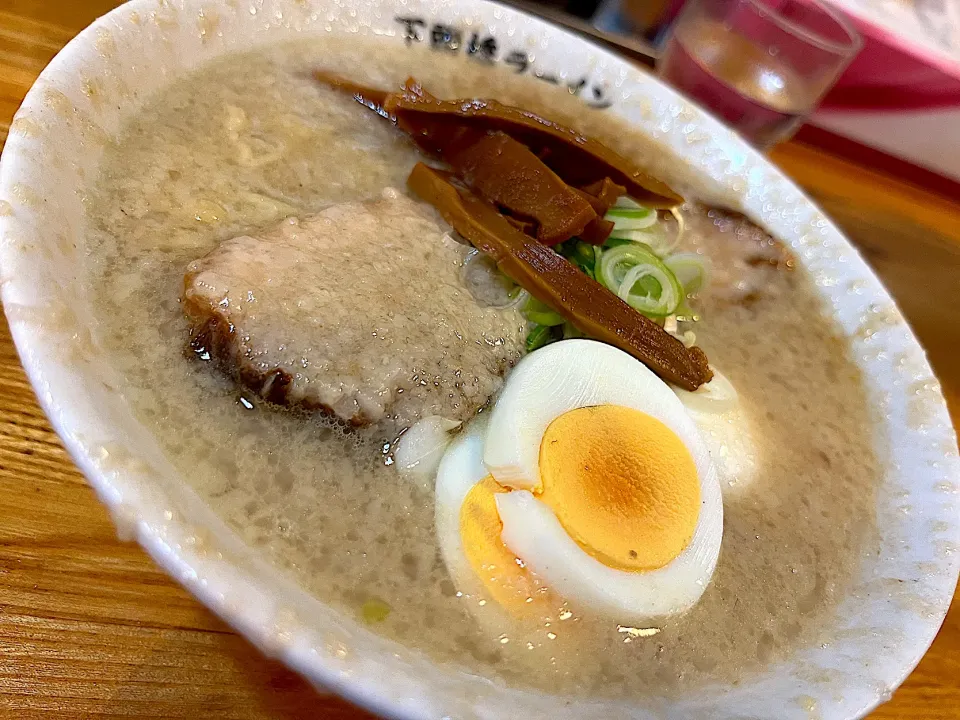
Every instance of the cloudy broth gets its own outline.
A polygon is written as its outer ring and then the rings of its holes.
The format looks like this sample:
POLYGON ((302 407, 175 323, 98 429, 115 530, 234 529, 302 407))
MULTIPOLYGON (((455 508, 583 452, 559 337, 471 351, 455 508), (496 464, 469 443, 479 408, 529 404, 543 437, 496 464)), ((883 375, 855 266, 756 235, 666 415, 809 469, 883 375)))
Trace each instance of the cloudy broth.
MULTIPOLYGON (((346 431, 322 418, 274 410, 257 402, 185 349, 188 333, 179 302, 186 265, 230 237, 339 202, 376 197, 386 185, 401 189, 419 155, 399 132, 349 99, 315 85, 309 71, 318 65, 384 87, 415 74, 434 95, 492 97, 536 110, 595 135, 628 156, 645 157, 649 146, 603 111, 589 109, 561 89, 476 62, 403 47, 368 46, 354 38, 347 44, 317 42, 280 46, 218 61, 162 92, 130 121, 106 154, 88 207, 91 236, 86 263, 95 297, 96 334, 127 383, 124 392, 136 416, 155 436, 183 477, 247 542, 318 598, 360 619, 370 600, 390 611, 373 629, 441 660, 455 662, 510 683, 565 693, 622 697, 671 692, 706 681, 734 681, 802 645, 830 641, 817 634, 861 560, 878 546, 873 521, 878 473, 862 379, 809 277, 800 269, 771 272, 759 291, 735 300, 720 294, 706 297, 697 342, 738 389, 759 448, 756 483, 725 497, 724 543, 714 578, 698 606, 682 617, 636 632, 570 607, 526 625, 469 612, 442 563, 435 534, 432 493, 403 480, 388 462, 395 427, 346 431)), ((712 253, 719 272, 736 270, 729 249, 763 234, 693 206, 691 241, 712 253)))

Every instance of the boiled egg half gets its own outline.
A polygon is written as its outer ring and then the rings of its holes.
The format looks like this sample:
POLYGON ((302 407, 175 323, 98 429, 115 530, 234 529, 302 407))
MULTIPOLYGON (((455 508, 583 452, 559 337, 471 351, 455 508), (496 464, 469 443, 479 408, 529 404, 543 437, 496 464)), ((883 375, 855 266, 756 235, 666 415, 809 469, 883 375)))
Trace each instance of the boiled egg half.
POLYGON ((449 447, 438 468, 436 488, 437 529, 445 563, 463 592, 489 598, 515 617, 539 612, 560 602, 623 622, 643 622, 682 613, 694 605, 705 591, 717 562, 722 536, 722 499, 716 472, 696 425, 670 387, 638 361, 610 345, 577 338, 555 343, 526 356, 510 374, 489 416, 472 424, 449 447))

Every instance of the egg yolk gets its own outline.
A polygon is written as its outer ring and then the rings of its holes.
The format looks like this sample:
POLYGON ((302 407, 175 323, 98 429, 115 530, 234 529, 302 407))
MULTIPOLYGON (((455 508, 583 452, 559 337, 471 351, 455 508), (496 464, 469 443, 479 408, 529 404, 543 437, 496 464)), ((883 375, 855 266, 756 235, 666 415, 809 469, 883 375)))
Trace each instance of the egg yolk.
MULTIPOLYGON (((651 571, 667 565, 688 546, 696 529, 700 508, 700 486, 695 462, 681 439, 661 421, 635 409, 612 405, 577 408, 557 417, 546 429, 539 448, 540 485, 534 492, 551 509, 566 532, 584 551, 610 568, 631 572, 651 571)), ((501 540, 503 526, 496 504, 496 494, 510 491, 488 476, 471 487, 460 508, 460 530, 465 556, 494 601, 516 616, 544 615, 556 599, 501 540)))
POLYGON ((475 574, 479 577, 494 600, 500 605, 516 616, 543 615, 553 599, 550 594, 507 547, 501 539, 503 526, 496 505, 495 494, 508 491, 489 476, 472 487, 465 498, 460 511, 460 530, 465 554, 475 574))
POLYGON ((609 567, 634 572, 653 570, 667 565, 687 547, 696 528, 700 507, 700 486, 694 459, 680 438, 662 422, 636 409, 612 405, 573 409, 556 418, 548 427, 541 441, 539 458, 541 486, 538 497, 553 510, 563 528, 586 552, 609 567))

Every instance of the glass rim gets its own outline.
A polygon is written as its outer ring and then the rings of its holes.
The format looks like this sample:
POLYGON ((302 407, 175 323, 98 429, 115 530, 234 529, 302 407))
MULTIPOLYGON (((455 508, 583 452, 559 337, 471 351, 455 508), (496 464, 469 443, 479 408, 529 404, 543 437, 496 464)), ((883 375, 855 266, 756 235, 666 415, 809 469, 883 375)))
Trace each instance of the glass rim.
MULTIPOLYGON (((784 16, 775 8, 766 5, 760 0, 739 0, 755 8, 762 17, 766 17, 786 31, 821 49, 830 51, 845 57, 852 57, 863 47, 863 39, 861 35, 845 15, 821 0, 803 0, 804 4, 812 5, 831 19, 847 37, 847 42, 839 40, 833 40, 808 28, 801 24, 784 16)), ((795 3, 801 0, 790 0, 795 3)))

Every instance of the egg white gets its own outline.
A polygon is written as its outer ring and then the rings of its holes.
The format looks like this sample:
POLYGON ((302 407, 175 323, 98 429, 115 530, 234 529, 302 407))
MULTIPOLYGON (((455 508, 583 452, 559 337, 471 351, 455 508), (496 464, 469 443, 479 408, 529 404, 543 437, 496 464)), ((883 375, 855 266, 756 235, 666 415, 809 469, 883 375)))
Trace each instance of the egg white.
POLYGON ((461 508, 470 489, 489 474, 482 460, 482 455, 486 425, 486 417, 482 416, 475 420, 450 444, 439 465, 436 482, 435 521, 442 557, 459 591, 464 595, 479 596, 482 592, 482 584, 475 574, 464 550, 460 526, 461 508))
POLYGON ((470 488, 488 474, 514 491, 495 496, 503 527, 502 540, 545 584, 575 606, 623 622, 638 622, 658 619, 686 611, 702 596, 715 568, 722 538, 723 504, 716 471, 696 425, 670 387, 634 358, 604 343, 579 339, 559 342, 530 354, 512 371, 486 423, 474 423, 450 446, 438 470, 436 519, 443 557, 461 592, 479 596, 483 590, 464 553, 460 527, 460 509, 470 488), (701 505, 693 537, 687 547, 665 567, 653 571, 633 573, 611 568, 589 555, 567 534, 550 508, 528 491, 539 486, 539 456, 541 440, 550 422, 571 409, 605 404, 631 407, 659 419, 677 435, 692 455, 700 483, 701 505))
POLYGON ((709 477, 701 478, 701 509, 694 535, 687 547, 671 562, 659 569, 645 572, 628 572, 609 567, 585 552, 568 534, 550 508, 528 491, 519 490, 497 495, 496 500, 503 527, 502 538, 507 546, 554 591, 580 608, 587 608, 621 622, 649 622, 684 612, 693 606, 703 594, 715 569, 721 543, 723 518, 721 492, 712 468, 709 477))
POLYGON ((511 372, 491 413, 482 460, 499 484, 512 488, 532 490, 540 485, 539 457, 541 441, 549 424, 564 413, 578 408, 602 405, 617 405, 636 409, 658 419, 676 434, 691 453, 702 482, 710 463, 710 458, 696 427, 680 401, 668 385, 639 361, 617 348, 593 340, 573 339, 551 344, 526 356, 511 372))
MULTIPOLYGON (((473 486, 490 474, 482 462, 483 439, 487 423, 486 416, 480 416, 472 421, 451 443, 440 464, 437 475, 436 491, 435 521, 442 557, 460 597, 471 614, 484 629, 494 637, 500 636, 508 629, 516 627, 516 619, 493 598, 475 572, 465 553, 460 526, 460 516, 462 505, 473 486)), ((535 626, 526 638, 539 645, 544 639, 543 635, 550 630, 550 622, 543 626, 535 626)))

